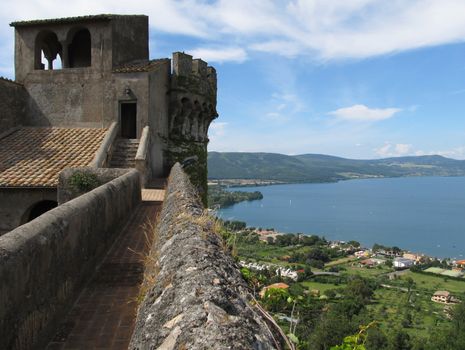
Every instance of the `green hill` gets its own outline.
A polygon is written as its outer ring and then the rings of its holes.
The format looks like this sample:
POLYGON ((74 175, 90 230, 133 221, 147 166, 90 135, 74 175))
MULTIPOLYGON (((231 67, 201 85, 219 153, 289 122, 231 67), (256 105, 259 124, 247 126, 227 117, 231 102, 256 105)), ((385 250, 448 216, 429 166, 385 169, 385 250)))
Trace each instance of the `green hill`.
POLYGON ((390 158, 371 160, 357 160, 325 155, 309 154, 291 156, 280 154, 270 153, 208 152, 208 163, 209 179, 249 179, 272 180, 287 182, 332 182, 347 179, 377 177, 433 176, 465 176, 465 161, 451 159, 436 155, 430 156, 419 156, 390 158))

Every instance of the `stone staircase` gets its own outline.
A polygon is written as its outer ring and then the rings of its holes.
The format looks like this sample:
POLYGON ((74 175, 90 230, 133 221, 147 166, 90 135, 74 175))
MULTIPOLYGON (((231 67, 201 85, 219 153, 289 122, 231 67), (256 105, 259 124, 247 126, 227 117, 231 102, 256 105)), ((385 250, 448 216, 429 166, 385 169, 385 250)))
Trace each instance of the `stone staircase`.
POLYGON ((110 162, 110 168, 135 168, 135 158, 139 144, 140 140, 138 139, 123 139, 121 138, 116 140, 116 144, 110 162))

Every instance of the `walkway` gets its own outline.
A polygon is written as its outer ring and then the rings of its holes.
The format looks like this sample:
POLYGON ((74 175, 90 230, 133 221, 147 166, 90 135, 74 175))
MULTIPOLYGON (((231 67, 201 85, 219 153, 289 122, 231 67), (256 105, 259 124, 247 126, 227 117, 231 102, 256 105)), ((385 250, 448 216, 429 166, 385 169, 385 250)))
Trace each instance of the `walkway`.
POLYGON ((124 228, 119 240, 115 243, 89 283, 81 293, 75 304, 52 341, 48 345, 46 349, 50 350, 59 349, 98 349, 127 350, 135 323, 140 285, 143 279, 143 261, 142 257, 146 255, 153 237, 153 230, 146 230, 144 225, 149 222, 154 223, 161 206, 164 191, 143 193, 143 201, 136 210, 131 220, 124 228))

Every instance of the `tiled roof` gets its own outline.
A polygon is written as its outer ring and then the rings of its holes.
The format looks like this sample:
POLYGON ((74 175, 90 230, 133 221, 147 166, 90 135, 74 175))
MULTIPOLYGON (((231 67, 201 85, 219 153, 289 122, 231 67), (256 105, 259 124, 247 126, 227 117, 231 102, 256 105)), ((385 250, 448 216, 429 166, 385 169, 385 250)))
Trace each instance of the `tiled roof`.
POLYGON ((56 187, 58 182, 58 175, 64 168, 86 166, 91 163, 103 139, 107 129, 87 128, 46 128, 24 127, 0 140, 0 187, 56 187))
POLYGON ((162 58, 164 59, 157 59, 144 61, 132 62, 121 66, 114 69, 113 72, 118 73, 125 73, 146 72, 151 71, 156 69, 164 63, 168 62, 170 60, 166 58, 162 58))
POLYGON ((93 15, 70 17, 63 18, 45 19, 41 19, 21 21, 17 21, 10 23, 10 26, 15 27, 30 26, 34 25, 51 24, 58 24, 80 22, 107 21, 115 18, 122 17, 140 17, 145 15, 126 15, 104 14, 99 14, 97 15, 93 15))

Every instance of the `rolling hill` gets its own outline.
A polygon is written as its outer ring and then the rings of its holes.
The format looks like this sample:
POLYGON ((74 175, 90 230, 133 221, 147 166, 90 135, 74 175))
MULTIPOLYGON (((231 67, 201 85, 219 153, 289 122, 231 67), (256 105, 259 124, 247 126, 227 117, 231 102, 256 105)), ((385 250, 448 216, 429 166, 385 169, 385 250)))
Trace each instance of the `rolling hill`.
POLYGON ((372 160, 357 160, 318 154, 307 154, 291 156, 273 153, 208 152, 208 179, 249 179, 272 180, 287 182, 331 182, 348 179, 378 177, 432 176, 465 176, 465 160, 456 160, 437 155, 388 158, 372 160))

